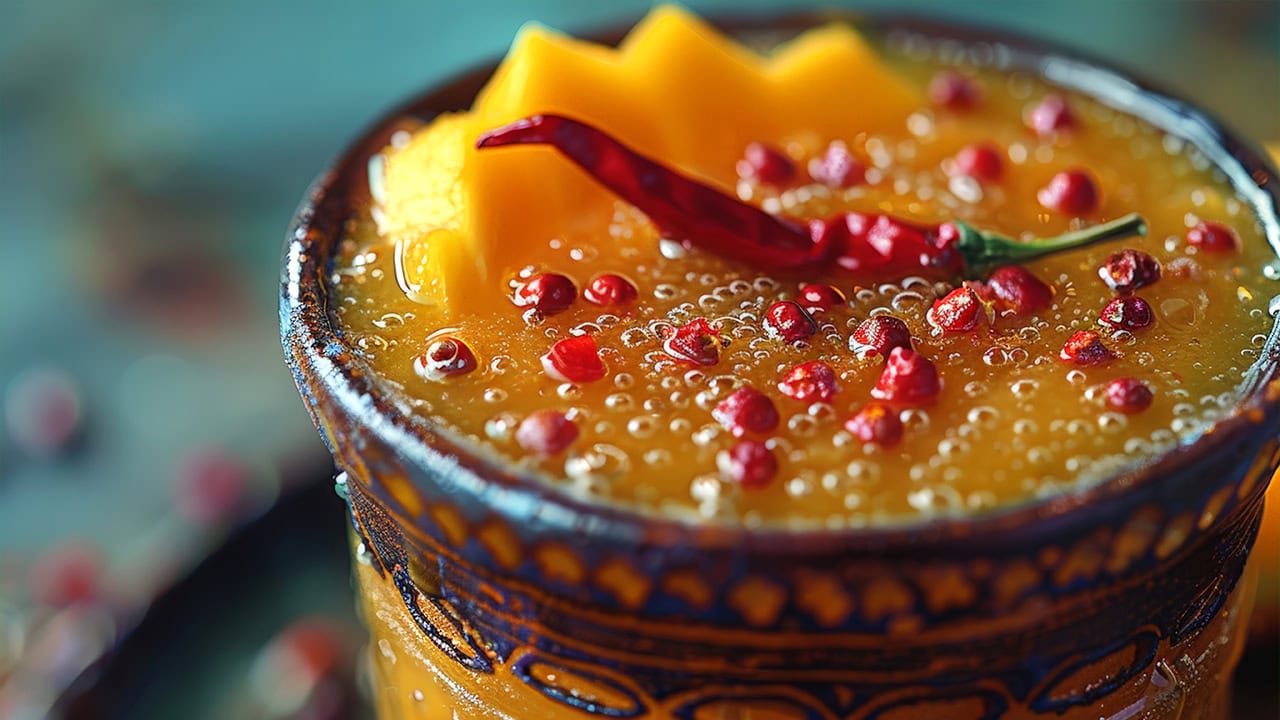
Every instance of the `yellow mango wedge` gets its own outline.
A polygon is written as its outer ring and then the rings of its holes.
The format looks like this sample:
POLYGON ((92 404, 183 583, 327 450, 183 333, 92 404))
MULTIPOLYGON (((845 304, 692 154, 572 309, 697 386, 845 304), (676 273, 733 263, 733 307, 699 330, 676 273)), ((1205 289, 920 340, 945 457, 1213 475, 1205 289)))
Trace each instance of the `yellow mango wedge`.
POLYGON ((476 152, 474 142, 481 132, 538 113, 559 113, 591 123, 645 154, 731 191, 735 178, 735 163, 752 140, 773 143, 804 135, 825 141, 898 128, 922 101, 919 92, 886 68, 861 38, 845 25, 833 25, 808 32, 764 57, 741 46, 682 9, 666 5, 651 12, 616 49, 573 39, 537 26, 526 26, 470 112, 445 116, 415 134, 407 145, 385 149, 375 212, 381 234, 397 247, 400 285, 417 302, 442 304, 461 314, 500 311, 509 291, 505 284, 518 269, 552 259, 551 240, 576 236, 605 237, 616 199, 551 149, 534 147, 515 152, 476 152))

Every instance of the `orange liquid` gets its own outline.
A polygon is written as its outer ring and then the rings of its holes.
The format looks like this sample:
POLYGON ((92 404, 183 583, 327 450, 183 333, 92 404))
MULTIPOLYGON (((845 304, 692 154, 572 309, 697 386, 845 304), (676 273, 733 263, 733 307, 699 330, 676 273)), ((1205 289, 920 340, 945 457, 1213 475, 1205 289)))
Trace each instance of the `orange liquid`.
MULTIPOLYGON (((870 168, 870 183, 837 193, 815 184, 779 192, 743 181, 736 191, 751 202, 799 217, 826 217, 837 211, 886 212, 929 224, 957 218, 982 229, 1049 235, 1137 210, 1148 220, 1150 234, 1028 263, 1027 267, 1055 290, 1053 306, 1030 317, 997 317, 993 328, 946 336, 930 326, 925 312, 955 284, 895 278, 874 285, 856 284, 838 275, 785 279, 702 252, 664 258, 653 226, 623 202, 602 217, 575 218, 574 230, 547 240, 557 261, 524 267, 516 247, 504 275, 513 284, 535 272, 564 272, 581 288, 599 272, 620 272, 637 283, 641 300, 626 312, 605 311, 579 299, 568 311, 530 325, 513 304, 497 315, 453 315, 409 299, 396 282, 395 248, 377 234, 365 211, 355 215, 334 278, 338 319, 349 339, 411 413, 456 429, 482 447, 569 493, 649 512, 731 524, 856 527, 916 522, 947 515, 976 515, 1087 487, 1196 437, 1235 403, 1234 391, 1266 336, 1266 302, 1279 288, 1262 274, 1270 253, 1256 220, 1197 154, 1141 122, 1081 97, 1069 98, 1081 127, 1057 139, 1039 139, 1023 123, 1023 114, 1051 90, 1036 78, 977 72, 985 97, 981 107, 962 113, 922 107, 901 122, 899 134, 818 139, 798 131, 786 148, 801 168, 832 140, 843 140, 870 168), (842 423, 869 401, 884 361, 858 358, 848 348, 848 337, 862 320, 885 311, 906 321, 919 352, 934 362, 943 380, 942 394, 929 406, 898 408, 908 430, 900 445, 889 448, 858 442, 842 423), (782 422, 764 437, 781 465, 774 483, 746 492, 720 477, 716 457, 735 441, 709 412, 727 393, 748 384, 773 398, 782 422), (1124 247, 1141 248, 1166 266, 1163 279, 1137 292, 1153 308, 1156 322, 1142 330, 1111 333, 1097 323, 1100 309, 1116 295, 1096 275, 1108 255, 1124 247), (771 302, 796 296, 798 280, 831 283, 849 297, 849 305, 818 315, 819 333, 795 345, 764 336, 760 319, 771 302), (609 372, 603 381, 561 384, 545 374, 538 358, 558 339, 580 331, 593 335, 609 372), (710 319, 728 342, 715 366, 693 368, 663 355, 658 329, 697 317, 710 319), (522 418, 542 408, 567 411, 582 433, 566 453, 538 459, 522 451, 513 434, 522 418), (1047 211, 1035 195, 1061 169, 1087 167, 1099 181, 1103 204, 1085 219, 1047 211), (413 371, 431 336, 445 330, 470 345, 480 363, 477 371, 442 383, 425 380, 413 371), (807 404, 781 395, 776 384, 789 368, 814 359, 833 366, 842 388, 831 403, 807 404), (960 147, 986 140, 1004 149, 1005 176, 996 183, 951 178, 946 171, 960 147), (1098 367, 1073 367, 1056 357, 1066 338, 1078 330, 1100 330, 1121 359, 1098 367), (1198 252, 1184 240, 1189 225, 1202 219, 1226 222, 1241 236, 1242 251, 1223 255, 1198 252), (1101 388, 1123 375, 1144 380, 1156 396, 1151 408, 1128 416, 1107 408, 1101 388)), ((927 64, 913 70, 922 86, 933 70, 927 64)), ((490 290, 509 296, 505 282, 490 290)))

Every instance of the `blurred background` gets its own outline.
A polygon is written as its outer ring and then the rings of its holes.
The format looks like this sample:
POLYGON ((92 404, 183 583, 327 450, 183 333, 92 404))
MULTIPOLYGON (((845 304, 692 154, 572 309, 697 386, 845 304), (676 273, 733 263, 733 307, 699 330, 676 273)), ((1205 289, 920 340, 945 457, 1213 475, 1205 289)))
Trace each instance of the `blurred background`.
MULTIPOLYGON (((0 718, 85 717, 310 718, 359 716, 347 693, 359 639, 347 577, 343 513, 331 491, 331 465, 295 393, 277 341, 277 268, 285 227, 306 186, 345 143, 392 105, 425 87, 501 54, 522 22, 532 19, 573 32, 618 25, 640 16, 651 3, 637 0, 326 2, 229 0, 213 3, 64 0, 7 4, 0 27, 0 400, 0 718)), ((1280 3, 1275 0, 1114 0, 998 1, 899 0, 846 5, 956 19, 1035 35, 1113 62, 1197 102, 1255 141, 1280 140, 1280 3)), ((709 0, 686 4, 705 13, 768 14, 814 6, 780 0, 709 0)), ((1275 696, 1275 663, 1255 682, 1245 693, 1275 696)))

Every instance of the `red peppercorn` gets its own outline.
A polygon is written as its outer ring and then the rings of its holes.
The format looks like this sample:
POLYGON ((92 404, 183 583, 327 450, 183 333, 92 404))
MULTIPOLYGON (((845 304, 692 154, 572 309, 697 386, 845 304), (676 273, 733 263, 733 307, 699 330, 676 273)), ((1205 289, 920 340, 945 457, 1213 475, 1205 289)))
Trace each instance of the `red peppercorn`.
POLYGON ((1186 237, 1188 244, 1211 253, 1226 253, 1233 252, 1239 247, 1240 243, 1235 231, 1230 227, 1222 223, 1211 221, 1201 221, 1187 232, 1186 237))
POLYGON ((1067 341, 1058 355, 1062 361, 1084 366, 1098 365, 1110 361, 1116 357, 1115 353, 1106 347, 1103 343, 1100 335, 1096 331, 1076 331, 1067 341))
POLYGON ((904 427, 897 413, 890 408, 878 403, 870 403, 846 421, 844 426, 847 431, 864 442, 877 444, 886 447, 896 445, 903 437, 904 427))
POLYGON ((92 602, 100 598, 102 557, 97 548, 85 542, 74 540, 64 542, 49 549, 36 559, 30 570, 29 585, 32 597, 37 602, 57 608, 92 602))
POLYGON ((774 303, 768 308, 762 321, 763 328, 769 337, 782 340, 789 343, 794 343, 812 336, 817 332, 817 324, 811 315, 795 301, 779 301, 774 303))
POLYGON ((927 92, 930 100, 933 104, 946 108, 956 110, 973 108, 980 102, 981 92, 973 79, 953 71, 944 71, 935 75, 930 81, 927 92))
POLYGON ((531 307, 545 316, 555 315, 568 309, 576 299, 577 291, 572 281, 564 275, 553 273, 542 273, 534 276, 516 290, 515 297, 515 304, 520 307, 531 307))
POLYGON ((993 271, 985 284, 995 304, 1002 309, 1007 309, 1020 316, 1029 314, 1051 306, 1053 300, 1053 292, 1051 288, 1023 266, 1004 266, 993 271))
POLYGON ((865 166, 854 157, 842 141, 833 141, 828 146, 821 158, 815 158, 810 161, 808 169, 812 179, 834 188, 846 188, 865 182, 865 166))
POLYGON ((1071 215, 1085 215, 1096 209, 1100 201, 1096 183, 1086 171, 1077 169, 1057 173, 1045 187, 1038 191, 1037 197, 1041 205, 1048 209, 1071 215))
POLYGON ((431 381, 439 381, 469 373, 476 369, 478 364, 474 355, 467 345, 457 338, 446 336, 435 340, 429 345, 426 352, 414 359, 414 368, 419 376, 431 381))
POLYGON ((720 452, 717 456, 717 466, 726 478, 746 489, 758 489, 768 486, 777 473, 777 459, 764 443, 752 440, 741 440, 730 449, 720 452))
POLYGON ((666 354, 677 360, 691 364, 707 366, 716 364, 719 359, 719 349, 723 343, 719 331, 715 329, 703 318, 696 318, 677 329, 665 328, 663 332, 663 349, 666 354))
POLYGON ((846 299, 840 291, 830 285, 818 284, 806 284, 799 289, 799 304, 810 313, 824 312, 846 303, 846 299))
POLYGON ((1161 278, 1161 266, 1155 258, 1144 252, 1133 249, 1125 249, 1109 256, 1104 265, 1099 269, 1098 274, 1104 283, 1113 290, 1121 294, 1128 294, 1138 289, 1153 284, 1161 278))
POLYGON ((737 438, 749 433, 766 433, 775 429, 779 421, 779 416, 772 400, 757 390, 748 386, 736 390, 720 402, 712 411, 712 417, 737 438))
POLYGON ((1099 323, 1113 330, 1124 330, 1133 331, 1148 327, 1154 320, 1154 314, 1149 304, 1141 298, 1136 296, 1125 296, 1112 299, 1100 312, 1099 323))
POLYGON ((1076 118, 1065 98, 1057 94, 1050 94, 1043 99, 1032 111, 1030 115, 1030 125, 1036 133, 1043 136, 1071 129, 1076 126, 1076 118))
POLYGON ((519 425, 515 434, 516 441, 524 450, 541 455, 554 455, 564 450, 577 439, 579 431, 575 423, 567 418, 565 414, 557 410, 542 409, 530 413, 519 425))
POLYGON ((557 341, 547 353, 540 358, 546 375, 563 382, 584 383, 602 379, 606 374, 606 368, 599 356, 597 347, 593 337, 589 335, 567 337, 557 341))
POLYGON ((1004 170, 1001 150, 991 143, 984 142, 969 145, 961 149, 953 159, 952 174, 971 177, 981 181, 988 182, 999 180, 1004 170))
POLYGON ((877 399, 889 402, 907 404, 923 404, 933 401, 941 390, 941 384, 935 367, 931 361, 909 349, 895 347, 890 352, 888 360, 876 385, 871 391, 871 395, 877 399))
POLYGON ((780 150, 759 142, 753 142, 746 147, 743 157, 737 164, 737 171, 740 178, 747 179, 753 178, 764 184, 779 186, 791 182, 795 175, 795 165, 787 155, 780 150))
POLYGON ((792 368, 778 384, 779 390, 789 397, 804 402, 830 402, 840 389, 834 370, 824 362, 815 360, 800 364, 792 368))
POLYGON ((285 676, 300 679, 309 684, 318 683, 340 671, 351 648, 347 635, 342 626, 326 618, 315 616, 306 616, 292 623, 272 639, 262 655, 285 676))
POLYGON ((944 297, 936 301, 926 315, 930 324, 946 333, 962 333, 974 330, 988 318, 986 306, 970 286, 966 284, 953 290, 944 297))
POLYGON ((251 477, 246 466, 225 450, 214 448, 200 448, 189 453, 181 461, 174 480, 175 504, 179 513, 188 520, 197 525, 211 527, 226 522, 245 510, 248 503, 251 477))
POLYGON ((73 377, 58 368, 36 367, 17 374, 10 383, 3 412, 3 421, 7 421, 11 439, 18 448, 36 458, 51 458, 74 449, 83 436, 85 428, 83 399, 84 394, 73 377))
POLYGON ((864 321, 856 328, 849 341, 849 349, 861 358, 876 354, 886 358, 894 348, 911 349, 911 334, 905 322, 893 315, 878 315, 864 321))
POLYGON ((1133 378, 1125 377, 1110 381, 1105 388, 1105 395, 1108 406, 1117 411, 1127 414, 1135 414, 1147 409, 1153 401, 1153 393, 1146 384, 1139 380, 1133 378))
POLYGON ((593 279, 583 291, 583 298, 593 304, 603 306, 622 306, 627 305, 636 300, 638 293, 635 285, 621 275, 613 274, 603 274, 593 279))

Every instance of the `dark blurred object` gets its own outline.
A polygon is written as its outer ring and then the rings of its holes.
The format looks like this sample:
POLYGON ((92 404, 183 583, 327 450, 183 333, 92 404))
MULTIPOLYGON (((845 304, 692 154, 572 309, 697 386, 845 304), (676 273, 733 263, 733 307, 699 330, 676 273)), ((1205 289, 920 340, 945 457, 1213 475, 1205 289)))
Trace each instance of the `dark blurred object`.
POLYGON ((326 475, 247 526, 199 566, 190 578, 162 595, 128 639, 93 667, 62 701, 53 717, 68 720, 232 720, 343 720, 369 717, 356 691, 356 669, 363 633, 355 618, 349 576, 346 519, 326 475))

